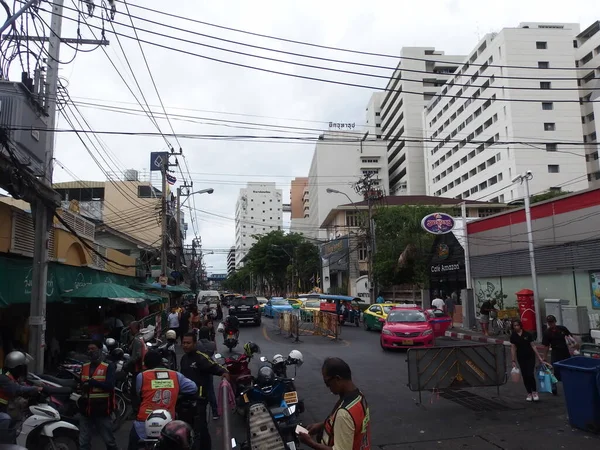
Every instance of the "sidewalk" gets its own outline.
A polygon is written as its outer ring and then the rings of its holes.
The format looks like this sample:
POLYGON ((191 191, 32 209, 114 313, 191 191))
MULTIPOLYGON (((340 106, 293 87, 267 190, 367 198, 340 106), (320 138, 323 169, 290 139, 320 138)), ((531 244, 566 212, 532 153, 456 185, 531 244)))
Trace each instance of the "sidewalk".
MULTIPOLYGON (((510 346, 509 337, 508 335, 501 335, 494 337, 484 335, 479 332, 473 330, 462 328, 453 328, 445 332, 445 336, 455 339, 462 340, 466 340, 478 343, 492 344, 510 346)), ((538 351, 542 350, 544 347, 539 343, 537 346, 538 351)))

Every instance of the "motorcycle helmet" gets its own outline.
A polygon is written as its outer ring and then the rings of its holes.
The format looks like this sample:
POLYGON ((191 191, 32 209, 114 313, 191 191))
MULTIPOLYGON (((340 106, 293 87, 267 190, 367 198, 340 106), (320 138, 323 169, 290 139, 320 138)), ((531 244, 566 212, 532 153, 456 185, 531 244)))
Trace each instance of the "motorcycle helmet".
POLYGON ((260 347, 256 344, 252 342, 247 342, 244 346, 244 351, 246 355, 250 358, 255 354, 257 353, 261 353, 260 347))
POLYGON ((259 368, 258 374, 256 378, 257 384, 261 387, 265 387, 273 385, 276 377, 274 372, 272 368, 267 366, 259 368))
POLYGON ((191 450, 194 442, 194 434, 192 428, 186 422, 179 420, 175 420, 165 425, 163 429, 161 430, 157 448, 161 450, 169 450, 174 449, 187 450, 191 450))
POLYGON ((21 366, 26 366, 34 360, 29 354, 18 351, 14 351, 7 354, 4 361, 4 367, 8 369, 13 369, 17 368, 21 366))
POLYGON ((277 355, 274 355, 272 362, 274 365, 284 363, 285 361, 284 357, 280 354, 275 354, 277 355))
POLYGON ((162 428, 173 420, 169 410, 159 409, 152 412, 148 417, 145 422, 145 427, 146 435, 148 439, 156 439, 160 436, 162 428))
POLYGON ((109 353, 114 349, 117 347, 117 341, 113 338, 109 338, 105 340, 105 345, 109 353))
POLYGON ((293 349, 290 353, 288 357, 291 363, 297 365, 298 367, 302 365, 303 363, 303 356, 301 352, 297 350, 293 349))
POLYGON ((176 332, 173 330, 168 330, 165 335, 167 340, 176 340, 177 336, 176 332))
POLYGON ((226 321, 227 325, 231 328, 238 329, 239 327, 239 319, 235 316, 231 316, 231 315, 227 317, 226 321))

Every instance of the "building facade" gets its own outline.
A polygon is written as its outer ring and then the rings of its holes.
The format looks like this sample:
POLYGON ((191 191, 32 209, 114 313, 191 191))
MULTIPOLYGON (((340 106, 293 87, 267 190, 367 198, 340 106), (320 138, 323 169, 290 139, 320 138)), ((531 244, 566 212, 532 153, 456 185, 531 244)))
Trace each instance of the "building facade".
POLYGON ((348 198, 355 203, 362 200, 361 195, 355 192, 354 185, 358 179, 368 173, 373 174, 378 181, 378 186, 385 194, 389 194, 389 189, 385 143, 381 140, 363 133, 349 132, 325 132, 316 145, 310 168, 304 206, 308 214, 303 234, 311 238, 326 238, 326 233, 320 229, 320 225, 332 209, 341 204, 348 203, 348 198), (327 192, 332 189, 342 193, 327 192))
POLYGON ((381 106, 385 96, 385 92, 376 92, 372 94, 372 95, 366 108, 366 128, 370 135, 375 137, 377 139, 382 139, 382 128, 381 106))
POLYGON ((581 111, 581 119, 583 130, 583 140, 585 144, 585 156, 588 182, 590 187, 600 187, 600 161, 598 155, 598 142, 597 137, 600 133, 600 123, 596 118, 600 118, 600 21, 596 21, 577 36, 577 58, 578 76, 580 85, 581 111))
POLYGON ((577 78, 564 73, 575 74, 576 49, 574 43, 579 31, 578 24, 555 24, 525 23, 516 28, 505 28, 500 32, 487 34, 427 107, 424 115, 425 141, 425 158, 428 195, 504 203, 521 198, 524 193, 512 181, 515 176, 530 170, 534 176, 530 183, 531 194, 541 193, 553 188, 580 190, 588 187, 584 147, 572 143, 582 143, 581 113, 577 78))
POLYGON ((243 267, 243 259, 255 241, 254 236, 268 233, 272 231, 282 230, 283 222, 283 215, 282 190, 277 188, 275 183, 248 183, 247 187, 241 189, 236 203, 235 222, 236 241, 235 246, 235 260, 236 269, 243 267))
POLYGON ((236 251, 235 247, 231 247, 228 253, 227 258, 227 274, 228 276, 232 275, 235 271, 236 267, 236 251))
POLYGON ((308 216, 308 207, 305 211, 305 199, 308 188, 308 177, 297 177, 291 181, 290 198, 291 219, 290 232, 302 233, 306 227, 306 224, 308 216))
POLYGON ((390 191, 390 195, 424 195, 426 191, 423 144, 423 109, 458 67, 457 61, 461 61, 465 56, 449 56, 440 51, 427 47, 405 47, 400 50, 401 60, 387 85, 385 94, 380 107, 382 138, 386 141, 390 191))

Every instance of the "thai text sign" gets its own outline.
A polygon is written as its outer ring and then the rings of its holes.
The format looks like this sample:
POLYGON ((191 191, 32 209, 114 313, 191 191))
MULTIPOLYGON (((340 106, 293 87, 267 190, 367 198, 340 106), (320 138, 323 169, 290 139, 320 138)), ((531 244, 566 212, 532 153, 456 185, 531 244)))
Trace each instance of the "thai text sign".
POLYGON ((436 235, 445 234, 450 232, 454 229, 455 225, 455 221, 450 215, 443 213, 433 213, 428 215, 423 218, 421 224, 423 229, 428 232, 436 235))

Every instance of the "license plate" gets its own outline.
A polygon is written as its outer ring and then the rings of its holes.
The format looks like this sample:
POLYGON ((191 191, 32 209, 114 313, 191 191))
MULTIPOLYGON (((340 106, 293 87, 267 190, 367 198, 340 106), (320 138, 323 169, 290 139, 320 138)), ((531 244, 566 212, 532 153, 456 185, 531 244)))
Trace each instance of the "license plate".
POLYGON ((298 396, 297 391, 294 391, 290 392, 286 392, 283 397, 285 402, 289 405, 298 403, 298 396))
POLYGON ((414 344, 413 340, 402 340, 402 345, 412 345, 414 344))
POLYGON ((237 309, 244 310, 248 310, 249 308, 249 306, 241 306, 237 309))
POLYGON ((243 394, 243 398, 245 403, 248 403, 249 401, 249 399, 247 394, 243 394))

